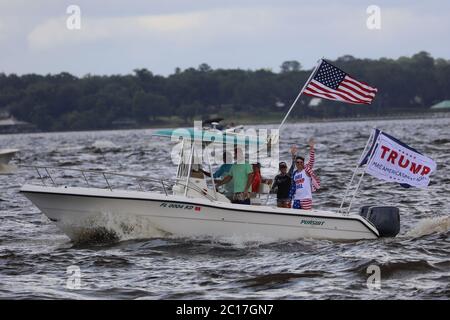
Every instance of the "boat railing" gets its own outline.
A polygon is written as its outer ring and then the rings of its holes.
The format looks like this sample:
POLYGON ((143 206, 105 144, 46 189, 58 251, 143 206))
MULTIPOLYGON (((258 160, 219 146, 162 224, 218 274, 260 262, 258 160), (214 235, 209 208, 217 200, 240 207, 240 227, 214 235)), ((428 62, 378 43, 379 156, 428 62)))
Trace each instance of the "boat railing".
POLYGON ((107 189, 111 191, 116 190, 124 190, 120 189, 114 188, 114 184, 111 178, 112 176, 132 179, 136 181, 139 189, 139 191, 155 191, 153 190, 146 190, 144 187, 144 182, 156 183, 160 185, 166 196, 168 195, 168 191, 170 191, 175 184, 195 191, 201 194, 209 200, 213 201, 216 199, 197 186, 192 184, 187 185, 181 180, 176 181, 168 179, 154 178, 143 176, 100 170, 90 169, 82 169, 66 167, 43 166, 33 165, 19 165, 19 167, 35 170, 40 180, 44 186, 47 186, 48 182, 54 187, 63 186, 66 184, 60 184, 58 179, 65 178, 63 177, 57 177, 50 172, 55 170, 60 171, 70 171, 79 172, 87 187, 92 187, 93 183, 89 179, 90 175, 99 175, 103 180, 107 189))

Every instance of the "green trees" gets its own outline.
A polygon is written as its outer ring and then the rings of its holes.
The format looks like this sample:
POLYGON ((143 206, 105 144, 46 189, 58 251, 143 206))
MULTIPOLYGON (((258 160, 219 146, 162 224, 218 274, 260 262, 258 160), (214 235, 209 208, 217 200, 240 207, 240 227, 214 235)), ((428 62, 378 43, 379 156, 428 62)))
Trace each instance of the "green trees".
MULTIPOLYGON (((250 117, 278 114, 281 120, 312 70, 304 70, 298 61, 292 60, 283 62, 278 73, 267 69, 252 70, 232 69, 214 69, 206 63, 183 70, 176 68, 173 74, 166 77, 155 75, 147 69, 135 69, 131 75, 94 76, 89 74, 79 78, 65 72, 53 75, 44 75, 29 74, 20 76, 0 73, 0 111, 7 110, 20 120, 31 122, 43 130, 113 129, 115 123, 125 120, 132 120, 141 126, 156 124, 170 124, 174 117, 188 126, 195 119, 203 119, 212 116, 223 116, 237 121, 242 115, 250 117)), ((385 115, 389 113, 426 110, 434 103, 450 98, 450 60, 435 59, 426 52, 420 52, 412 56, 395 59, 382 58, 377 60, 359 59, 347 54, 331 62, 358 79, 366 82, 380 89, 377 97, 371 106, 356 106, 323 100, 319 105, 309 106, 310 98, 303 95, 291 117, 339 117, 373 115, 385 115)))
POLYGON ((130 115, 143 124, 147 124, 150 120, 154 121, 159 116, 166 116, 170 115, 170 106, 168 101, 166 97, 156 94, 151 93, 147 93, 143 91, 139 91, 134 94, 133 100, 132 111, 130 115))
POLYGON ((280 71, 283 73, 293 71, 300 71, 301 67, 301 65, 298 61, 293 60, 293 61, 284 61, 280 67, 280 71))

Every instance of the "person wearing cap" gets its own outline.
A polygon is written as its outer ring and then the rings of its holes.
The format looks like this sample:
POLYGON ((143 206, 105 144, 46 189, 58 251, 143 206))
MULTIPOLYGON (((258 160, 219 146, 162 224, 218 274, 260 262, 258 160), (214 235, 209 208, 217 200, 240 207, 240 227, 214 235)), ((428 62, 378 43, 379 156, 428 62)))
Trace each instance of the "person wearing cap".
POLYGON ((314 138, 309 140, 310 151, 309 149, 309 162, 305 165, 303 157, 297 155, 297 149, 295 146, 291 148, 291 152, 295 166, 295 170, 293 170, 291 177, 292 181, 289 196, 292 201, 292 208, 296 209, 311 210, 312 208, 312 192, 314 192, 320 188, 320 180, 313 171, 315 151, 314 150, 314 138))
POLYGON ((271 192, 277 192, 277 207, 290 208, 291 199, 289 197, 289 193, 291 186, 291 175, 287 171, 287 166, 286 162, 279 162, 279 168, 280 172, 274 179, 272 186, 271 192))
POLYGON ((261 165, 258 161, 258 163, 252 164, 253 172, 252 192, 253 193, 259 193, 261 183, 270 185, 272 182, 272 180, 270 179, 263 178, 261 174, 261 165))

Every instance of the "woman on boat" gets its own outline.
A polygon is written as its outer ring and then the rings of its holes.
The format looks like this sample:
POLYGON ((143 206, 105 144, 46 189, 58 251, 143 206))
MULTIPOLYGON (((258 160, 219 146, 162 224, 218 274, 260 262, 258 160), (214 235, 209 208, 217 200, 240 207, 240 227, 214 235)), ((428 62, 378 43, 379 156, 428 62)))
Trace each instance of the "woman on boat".
POLYGON ((289 197, 292 201, 292 208, 296 209, 311 210, 312 208, 312 192, 314 192, 320 188, 320 181, 313 170, 315 153, 314 148, 314 141, 311 137, 309 141, 309 161, 305 166, 304 161, 304 157, 297 156, 297 149, 295 146, 291 148, 291 153, 295 162, 295 169, 292 173, 292 182, 290 190, 289 197))
POLYGON ((270 185, 272 182, 272 180, 270 179, 263 178, 261 174, 261 164, 259 163, 254 163, 256 164, 252 164, 253 174, 252 189, 252 193, 256 193, 255 194, 260 192, 260 189, 261 183, 270 185))

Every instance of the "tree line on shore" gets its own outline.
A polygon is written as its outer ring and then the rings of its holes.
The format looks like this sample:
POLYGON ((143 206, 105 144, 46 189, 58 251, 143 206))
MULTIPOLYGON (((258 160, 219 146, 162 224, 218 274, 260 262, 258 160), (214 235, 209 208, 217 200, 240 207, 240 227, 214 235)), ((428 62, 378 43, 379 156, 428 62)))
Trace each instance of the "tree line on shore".
MULTIPOLYGON (((66 72, 45 75, 29 74, 21 75, 0 73, 0 109, 8 112, 16 118, 33 124, 41 130, 77 130, 114 128, 117 124, 126 123, 139 127, 168 124, 177 120, 189 125, 195 120, 216 116, 228 118, 260 117, 264 115, 281 115, 286 112, 312 70, 303 70, 299 61, 284 61, 277 72, 267 69, 252 70, 232 69, 212 69, 208 64, 201 64, 198 68, 178 69, 166 77, 154 74, 146 69, 136 69, 132 74, 102 76, 89 74, 82 77, 77 77, 66 72)), ((426 111, 433 104, 450 98, 450 60, 432 57, 426 52, 420 52, 410 57, 371 59, 360 59, 346 54, 331 62, 355 78, 378 88, 379 92, 372 105, 353 105, 323 100, 318 103, 311 104, 311 97, 303 96, 292 114, 292 118, 322 118, 367 116, 426 111)))

